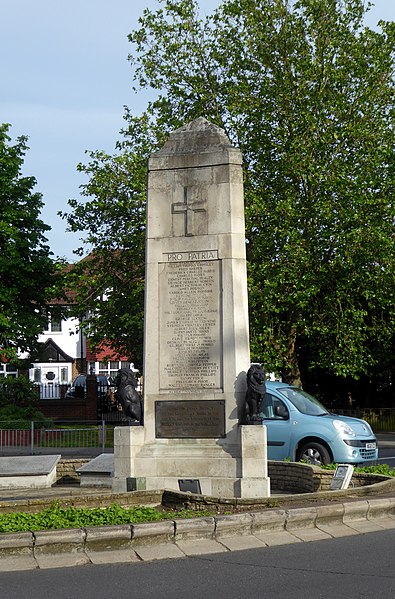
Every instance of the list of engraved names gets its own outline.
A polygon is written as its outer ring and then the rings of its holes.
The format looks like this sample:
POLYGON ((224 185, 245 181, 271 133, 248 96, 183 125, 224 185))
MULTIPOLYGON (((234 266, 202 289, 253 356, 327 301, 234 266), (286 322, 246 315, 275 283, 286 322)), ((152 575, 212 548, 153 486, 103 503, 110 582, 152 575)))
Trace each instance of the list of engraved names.
POLYGON ((187 260, 159 264, 159 302, 160 318, 159 322, 160 374, 160 389, 165 390, 198 390, 221 388, 221 333, 220 260, 187 260))

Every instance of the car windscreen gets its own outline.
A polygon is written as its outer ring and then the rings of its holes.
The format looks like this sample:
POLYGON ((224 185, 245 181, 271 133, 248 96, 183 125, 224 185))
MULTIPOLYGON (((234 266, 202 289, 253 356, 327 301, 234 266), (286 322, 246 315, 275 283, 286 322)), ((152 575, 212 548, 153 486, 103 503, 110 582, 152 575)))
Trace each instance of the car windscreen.
POLYGON ((288 387, 284 388, 278 388, 277 390, 282 394, 302 413, 307 415, 318 416, 325 415, 329 413, 325 407, 316 399, 304 391, 298 388, 292 387, 288 387))
POLYGON ((86 385, 86 376, 84 375, 78 375, 74 381, 73 386, 80 386, 85 387, 86 385))

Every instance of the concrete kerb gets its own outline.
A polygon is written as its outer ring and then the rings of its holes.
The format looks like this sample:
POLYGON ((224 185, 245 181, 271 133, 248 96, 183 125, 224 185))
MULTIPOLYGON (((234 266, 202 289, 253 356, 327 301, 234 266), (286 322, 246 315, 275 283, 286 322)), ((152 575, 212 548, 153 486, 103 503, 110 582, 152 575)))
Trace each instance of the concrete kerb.
POLYGON ((63 529, 61 530, 52 530, 38 531, 33 533, 34 539, 34 546, 33 553, 40 569, 81 565, 89 563, 90 561, 84 550, 85 548, 86 533, 85 529, 63 529))
POLYGON ((367 517, 369 520, 386 517, 393 518, 395 519, 395 497, 387 497, 389 498, 384 498, 368 499, 368 503, 369 507, 367 517))
POLYGON ((215 517, 215 536, 217 540, 222 538, 245 535, 251 535, 252 525, 252 517, 250 513, 240 513, 242 514, 224 515, 215 517))
POLYGON ((177 547, 187 556, 193 556, 205 554, 216 553, 227 550, 215 540, 216 518, 212 517, 201 517, 203 518, 175 520, 175 542, 177 547))
POLYGON ((189 519, 185 519, 175 520, 175 542, 184 541, 189 540, 187 541, 206 539, 213 539, 215 534, 216 522, 215 517, 201 517, 203 518, 189 519))
POLYGON ((379 498, 376 500, 368 500, 369 507, 367 515, 368 522, 372 525, 377 525, 382 528, 391 529, 395 528, 395 497, 390 497, 388 498, 379 498))
POLYGON ((18 533, 0 534, 0 571, 12 571, 36 569, 38 565, 33 555, 34 539, 32 532, 26 532, 24 533, 18 533))
POLYGON ((382 526, 376 522, 368 520, 369 504, 367 500, 362 500, 357 502, 345 503, 344 506, 344 512, 343 521, 346 525, 360 533, 365 533, 377 531, 382 529, 382 526))
POLYGON ((38 566, 33 553, 34 540, 32 532, 26 532, 24 533, 18 533, 0 534, 0 571, 15 571, 36 569, 38 566))
POLYGON ((303 508, 298 508, 287 511, 286 516, 285 525, 285 529, 290 532, 296 529, 301 528, 314 528, 315 526, 317 515, 317 508, 313 507, 307 507, 303 508))
POLYGON ((358 533, 355 529, 347 525, 344 521, 345 508, 344 504, 338 504, 333 506, 329 505, 317 506, 317 513, 316 528, 333 537, 351 536, 358 533))
POLYGON ((315 540, 320 540, 331 537, 319 529, 316 524, 317 518, 317 507, 307 507, 305 508, 301 508, 289 510, 286 515, 285 526, 286 532, 291 535, 304 542, 315 540))
POLYGON ((86 528, 85 552, 93 564, 120 563, 127 563, 133 561, 140 561, 140 559, 132 547, 132 530, 131 525, 121 525, 99 526, 86 528))

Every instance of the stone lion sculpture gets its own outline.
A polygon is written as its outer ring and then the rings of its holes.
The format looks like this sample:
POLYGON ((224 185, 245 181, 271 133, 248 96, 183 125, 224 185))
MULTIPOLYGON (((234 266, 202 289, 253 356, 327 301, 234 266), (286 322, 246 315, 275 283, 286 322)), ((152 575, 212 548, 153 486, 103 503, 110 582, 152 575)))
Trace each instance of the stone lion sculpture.
POLYGON ((266 374, 261 364, 252 364, 247 373, 247 389, 245 399, 244 412, 242 422, 244 424, 261 424, 263 419, 259 414, 260 405, 266 394, 266 374))
POLYGON ((116 376, 115 375, 114 383, 117 388, 115 396, 117 401, 121 403, 123 413, 125 420, 129 424, 142 424, 142 403, 139 394, 136 389, 137 385, 137 380, 132 370, 124 368, 125 369, 119 369, 116 376))

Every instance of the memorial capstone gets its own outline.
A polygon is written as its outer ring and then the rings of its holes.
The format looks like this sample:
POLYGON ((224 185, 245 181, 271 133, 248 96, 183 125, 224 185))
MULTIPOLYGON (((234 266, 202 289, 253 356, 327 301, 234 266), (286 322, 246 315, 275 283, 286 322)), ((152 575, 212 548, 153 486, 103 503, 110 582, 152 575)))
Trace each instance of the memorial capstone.
POLYGON ((115 431, 114 453, 115 457, 114 490, 125 490, 126 481, 134 477, 137 488, 157 489, 168 488, 179 489, 179 479, 198 480, 203 493, 218 496, 268 496, 270 492, 267 474, 265 427, 241 427, 239 423, 245 404, 246 374, 250 366, 242 162, 241 152, 232 146, 224 131, 201 117, 171 134, 161 150, 152 155, 149 161, 148 176, 144 356, 144 427, 118 427, 115 431))

